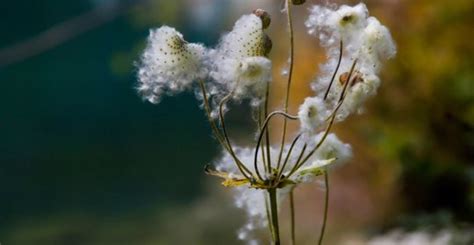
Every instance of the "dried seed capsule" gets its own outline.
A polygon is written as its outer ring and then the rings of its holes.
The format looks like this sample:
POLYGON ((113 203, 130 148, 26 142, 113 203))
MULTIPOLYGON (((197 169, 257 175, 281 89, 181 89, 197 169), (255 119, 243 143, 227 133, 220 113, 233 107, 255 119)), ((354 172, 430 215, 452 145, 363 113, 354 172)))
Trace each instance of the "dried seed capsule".
MULTIPOLYGON (((363 77, 362 79, 363 74, 361 72, 357 71, 356 71, 352 73, 351 80, 349 85, 351 86, 351 87, 355 85, 356 83, 363 82, 363 77)), ((343 72, 339 77, 339 81, 341 85, 344 85, 347 81, 349 77, 349 72, 343 72)))
POLYGON ((264 29, 268 28, 271 22, 271 18, 270 16, 265 10, 261 9, 257 9, 253 11, 253 14, 259 17, 262 21, 262 28, 264 29))
POLYGON ((304 4, 306 0, 292 0, 292 4, 295 5, 300 5, 304 4))

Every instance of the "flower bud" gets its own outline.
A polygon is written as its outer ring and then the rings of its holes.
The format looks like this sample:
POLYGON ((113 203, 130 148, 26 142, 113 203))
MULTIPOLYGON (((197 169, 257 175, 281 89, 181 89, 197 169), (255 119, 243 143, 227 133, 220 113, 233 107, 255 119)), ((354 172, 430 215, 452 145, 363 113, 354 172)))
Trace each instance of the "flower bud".
POLYGON ((262 21, 262 28, 264 29, 268 28, 271 22, 271 18, 270 16, 265 10, 261 9, 257 9, 253 11, 253 14, 260 18, 262 21))
POLYGON ((293 0, 291 1, 293 5, 300 5, 304 4, 306 0, 293 0))

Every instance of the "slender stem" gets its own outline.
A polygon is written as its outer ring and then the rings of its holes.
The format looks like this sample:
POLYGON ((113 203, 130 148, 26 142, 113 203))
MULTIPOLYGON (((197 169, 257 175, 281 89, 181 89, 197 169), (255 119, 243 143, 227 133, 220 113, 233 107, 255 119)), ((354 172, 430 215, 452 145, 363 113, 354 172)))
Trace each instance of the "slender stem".
POLYGON ((274 232, 273 237, 273 245, 279 245, 281 244, 280 240, 279 227, 278 213, 277 194, 277 189, 275 188, 270 188, 272 189, 268 189, 270 201, 271 215, 271 225, 274 232))
POLYGON ((343 50, 343 42, 341 39, 340 44, 339 57, 337 65, 335 70, 330 81, 330 83, 326 91, 324 96, 324 100, 326 100, 329 93, 331 87, 333 83, 338 71, 342 60, 343 50))
POLYGON ((238 158, 235 153, 230 142, 227 132, 224 118, 223 113, 223 106, 227 100, 228 101, 231 98, 232 92, 226 96, 222 99, 219 105, 219 116, 221 125, 223 132, 224 138, 227 144, 229 152, 234 159, 240 171, 247 179, 251 179, 250 176, 252 176, 252 173, 238 158))
POLYGON ((296 240, 295 223, 295 216, 294 199, 294 190, 293 188, 290 192, 290 220, 291 228, 290 226, 291 232, 291 243, 292 245, 296 245, 296 240))
POLYGON ((325 180, 325 185, 326 189, 325 196, 325 205, 324 210, 323 223, 321 229, 318 245, 321 245, 323 240, 324 235, 327 221, 329 201, 329 187, 328 174, 327 169, 324 174, 325 180))
POLYGON ((264 194, 265 202, 266 214, 268 222, 268 225, 272 239, 273 239, 274 235, 273 224, 272 226, 271 217, 270 204, 269 197, 265 195, 264 194))
MULTIPOLYGON (((287 84, 285 99, 284 110, 286 112, 288 112, 289 101, 291 86, 293 72, 294 62, 294 39, 293 28, 292 17, 291 0, 287 0, 287 19, 289 31, 290 51, 290 60, 288 77, 287 84)), ((277 169, 280 167, 285 141, 287 130, 287 121, 285 117, 283 124, 283 128, 279 156, 278 155, 277 169)))
MULTIPOLYGON (((270 130, 268 127, 267 130, 265 134, 266 140, 266 144, 267 162, 267 167, 266 169, 268 174, 272 173, 271 172, 271 163, 270 144, 271 144, 270 139, 270 130)), ((268 111, 269 93, 270 85, 268 82, 266 85, 265 102, 264 109, 264 113, 265 119, 268 115, 268 111)))

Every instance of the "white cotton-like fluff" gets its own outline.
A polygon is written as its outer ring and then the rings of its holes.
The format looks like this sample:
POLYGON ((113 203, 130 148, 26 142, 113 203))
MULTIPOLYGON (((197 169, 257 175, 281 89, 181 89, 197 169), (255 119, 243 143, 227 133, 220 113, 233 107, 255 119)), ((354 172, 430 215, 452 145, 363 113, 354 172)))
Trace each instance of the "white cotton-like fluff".
MULTIPOLYGON (((229 87, 225 90, 233 90, 233 98, 245 98, 249 95, 262 95, 262 92, 265 91, 266 85, 271 79, 271 61, 264 57, 247 57, 240 59, 223 59, 219 65, 220 73, 211 73, 217 81, 228 81, 228 84, 234 87, 229 87)), ((261 97, 258 96, 254 98, 260 101, 261 97)))
POLYGON ((210 75, 216 87, 221 88, 216 91, 216 96, 221 97, 227 93, 233 92, 233 98, 237 100, 246 99, 252 99, 252 105, 259 104, 265 91, 266 85, 271 79, 271 72, 272 64, 270 60, 265 57, 271 47, 271 42, 262 29, 262 20, 254 14, 242 16, 235 24, 232 31, 223 36, 216 49, 210 52, 210 56, 212 64, 210 75))
MULTIPOLYGON (((315 153, 308 162, 308 164, 312 164, 313 161, 317 161, 335 158, 336 159, 334 163, 338 165, 347 162, 352 156, 352 149, 350 145, 342 142, 333 132, 327 135, 324 141, 315 153)), ((314 137, 314 145, 318 144, 325 132, 322 132, 314 137)))
POLYGON ((307 133, 312 133, 316 130, 320 129, 329 115, 330 111, 329 112, 325 103, 322 98, 316 97, 308 97, 300 107, 298 112, 298 116, 300 123, 300 131, 307 133))
POLYGON ((219 53, 228 57, 237 59, 255 56, 266 56, 266 49, 265 45, 267 36, 266 38, 263 28, 262 20, 257 16, 253 14, 249 14, 243 16, 236 21, 232 31, 223 36, 218 46, 219 53))
POLYGON ((382 62, 388 59, 393 58, 396 54, 396 47, 392 37, 388 29, 384 26, 374 17, 370 17, 368 20, 368 24, 364 30, 361 36, 362 40, 360 49, 361 55, 361 61, 364 65, 369 66, 372 64, 374 67, 375 72, 379 72, 382 62))
POLYGON ((157 29, 151 30, 148 39, 147 47, 142 55, 139 65, 138 78, 138 91, 144 98, 152 103, 159 103, 160 99, 163 94, 175 94, 191 87, 194 80, 205 78, 207 70, 203 64, 206 54, 206 50, 202 45, 198 44, 187 43, 183 38, 182 34, 177 31, 172 27, 164 26, 157 29))
POLYGON ((344 5, 337 8, 333 8, 325 6, 314 6, 310 11, 310 15, 306 23, 309 33, 318 37, 321 43, 326 49, 328 61, 321 66, 321 74, 311 86, 317 92, 317 97, 323 98, 338 64, 340 53, 339 48, 341 40, 343 44, 343 54, 340 66, 332 84, 327 100, 332 108, 336 107, 346 82, 349 82, 343 104, 336 115, 337 122, 343 120, 355 112, 361 112, 365 101, 370 97, 375 95, 380 83, 378 74, 384 61, 395 56, 396 52, 396 47, 388 29, 384 26, 374 17, 370 17, 365 4, 361 3, 352 7, 344 5), (357 62, 349 80, 348 76, 355 60, 357 62))
POLYGON ((309 33, 314 34, 318 36, 323 46, 329 46, 337 44, 340 39, 346 42, 358 35, 361 30, 367 25, 368 10, 365 4, 361 3, 353 7, 345 5, 341 6, 339 9, 335 10, 325 6, 313 6, 310 10, 310 14, 307 21, 305 23, 309 33))

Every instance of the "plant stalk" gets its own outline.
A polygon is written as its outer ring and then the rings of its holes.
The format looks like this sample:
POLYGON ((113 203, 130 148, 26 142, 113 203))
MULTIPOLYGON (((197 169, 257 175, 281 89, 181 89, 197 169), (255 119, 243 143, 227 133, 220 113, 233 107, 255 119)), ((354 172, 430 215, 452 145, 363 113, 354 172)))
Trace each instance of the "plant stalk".
POLYGON ((272 238, 273 240, 273 245, 279 245, 281 244, 280 240, 279 227, 278 213, 277 194, 277 188, 270 188, 272 189, 268 189, 270 201, 271 217, 271 223, 269 220, 270 225, 272 226, 273 234, 272 238))
POLYGON ((321 229, 318 245, 321 245, 323 240, 324 235, 327 221, 328 211, 329 193, 329 189, 328 174, 327 169, 324 174, 325 184, 326 191, 325 194, 325 205, 324 210, 323 223, 321 229))
POLYGON ((294 190, 293 188, 290 192, 290 216, 291 228, 290 226, 291 232, 291 243, 292 245, 296 245, 296 240, 295 223, 295 217, 294 200, 294 190))

